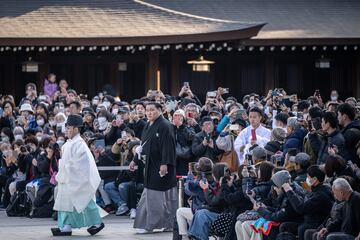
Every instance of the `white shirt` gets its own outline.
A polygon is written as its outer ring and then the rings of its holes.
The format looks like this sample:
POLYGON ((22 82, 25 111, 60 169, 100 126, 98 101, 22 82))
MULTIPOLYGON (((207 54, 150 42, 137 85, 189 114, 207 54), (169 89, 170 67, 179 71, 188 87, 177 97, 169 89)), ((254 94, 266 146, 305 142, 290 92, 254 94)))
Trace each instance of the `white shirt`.
MULTIPOLYGON (((237 154, 240 165, 244 163, 245 153, 247 153, 250 146, 252 135, 250 130, 254 129, 251 125, 241 131, 239 135, 237 137, 234 143, 234 147, 237 154), (242 146, 245 145, 246 149, 242 152, 240 152, 240 147, 242 146)), ((265 147, 266 143, 270 141, 271 131, 261 125, 259 127, 255 129, 257 139, 256 143, 260 146, 265 147)))

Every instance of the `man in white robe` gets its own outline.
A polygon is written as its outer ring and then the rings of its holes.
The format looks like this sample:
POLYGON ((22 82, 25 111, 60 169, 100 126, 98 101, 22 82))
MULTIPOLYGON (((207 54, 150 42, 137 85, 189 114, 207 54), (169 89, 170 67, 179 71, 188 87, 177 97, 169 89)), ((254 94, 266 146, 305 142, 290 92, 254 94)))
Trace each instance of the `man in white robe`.
POLYGON ((93 157, 87 145, 80 135, 80 129, 83 124, 82 116, 75 114, 71 114, 68 118, 66 124, 66 134, 68 138, 67 142, 62 146, 62 157, 59 162, 59 170, 56 176, 57 184, 57 192, 55 199, 54 210, 58 211, 58 228, 52 228, 51 230, 54 236, 70 236, 73 228, 90 227, 86 230, 92 235, 97 233, 105 227, 102 221, 100 214, 104 214, 95 202, 95 194, 101 180, 93 157))

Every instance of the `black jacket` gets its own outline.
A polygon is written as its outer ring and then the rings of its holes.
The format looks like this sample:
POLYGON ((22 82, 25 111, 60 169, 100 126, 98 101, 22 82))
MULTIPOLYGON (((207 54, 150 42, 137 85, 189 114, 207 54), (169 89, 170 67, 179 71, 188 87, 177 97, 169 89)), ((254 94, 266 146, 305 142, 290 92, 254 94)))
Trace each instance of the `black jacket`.
POLYGON ((360 165, 360 160, 356 153, 356 149, 355 147, 358 141, 358 137, 354 139, 354 134, 351 133, 350 129, 355 130, 353 129, 360 130, 360 120, 354 120, 344 128, 341 131, 342 135, 343 134, 345 141, 345 146, 348 152, 349 156, 349 160, 351 160, 355 163, 359 165, 360 165))
MULTIPOLYGON (((97 166, 115 166, 119 164, 114 161, 113 155, 110 150, 106 150, 104 153, 100 154, 97 160, 97 166)), ((103 180, 104 180, 104 184, 108 183, 109 182, 115 181, 116 175, 117 177, 118 171, 116 170, 111 170, 109 171, 99 171, 100 178, 103 180)))
POLYGON ((194 139, 195 133, 191 128, 190 128, 184 125, 183 125, 179 127, 174 126, 174 131, 176 144, 180 144, 182 147, 186 147, 189 148, 190 153, 190 157, 187 159, 181 157, 177 155, 176 158, 176 171, 177 175, 187 175, 188 171, 188 166, 189 162, 193 162, 195 158, 192 154, 191 148, 193 137, 194 139))
POLYGON ((341 210, 341 221, 336 221, 332 224, 327 225, 327 229, 331 232, 335 230, 336 231, 340 231, 351 235, 355 237, 359 234, 360 228, 360 193, 354 191, 351 195, 348 201, 344 202, 344 204, 341 210))
MULTIPOLYGON (((149 121, 145 126, 142 137, 143 150, 141 154, 145 159, 145 170, 144 187, 150 189, 160 191, 166 191, 176 186, 177 185, 176 174, 176 164, 175 143, 175 139, 172 124, 162 116, 159 116, 151 126, 149 121), (168 173, 161 178, 159 173, 161 165, 167 165, 168 173)), ((133 158, 138 162, 138 157, 133 158)))
POLYGON ((331 191, 330 186, 322 184, 312 188, 312 191, 303 197, 293 191, 286 192, 287 197, 291 205, 292 205, 296 212, 304 216, 304 223, 317 227, 325 220, 332 208, 334 201, 331 191))
POLYGON ((140 139, 142 135, 143 130, 146 124, 146 122, 144 120, 140 119, 136 122, 133 122, 128 124, 128 127, 131 129, 135 132, 135 136, 140 139))
MULTIPOLYGON (((273 221, 281 223, 286 222, 301 222, 303 218, 302 215, 297 212, 294 208, 289 201, 286 194, 284 194, 284 193, 277 197, 276 201, 278 202, 278 206, 274 208, 270 207, 260 207, 258 210, 259 215, 269 221, 273 221)), ((300 187, 296 184, 291 184, 295 192, 301 196, 304 196, 304 193, 301 187, 300 187)))
POLYGON ((328 155, 329 142, 329 138, 331 138, 331 140, 332 144, 337 146, 339 152, 337 153, 340 155, 346 160, 350 160, 348 158, 349 156, 346 149, 345 148, 345 141, 343 136, 339 130, 335 130, 332 134, 324 136, 322 136, 315 134, 309 134, 309 138, 312 148, 317 155, 317 165, 324 164, 328 155))
POLYGON ((195 136, 193 140, 192 147, 192 151, 195 156, 197 160, 201 157, 206 157, 211 159, 212 161, 217 162, 217 158, 219 154, 223 153, 223 151, 219 149, 218 148, 216 144, 216 136, 214 136, 213 134, 212 139, 214 143, 214 148, 210 148, 209 146, 204 146, 202 143, 205 137, 206 137, 206 133, 203 131, 200 132, 195 135, 195 136))
POLYGON ((272 181, 262 182, 256 183, 256 178, 250 177, 246 177, 242 179, 242 190, 245 195, 247 190, 251 190, 255 192, 256 196, 257 197, 255 197, 257 201, 266 202, 268 198, 272 185, 272 181))

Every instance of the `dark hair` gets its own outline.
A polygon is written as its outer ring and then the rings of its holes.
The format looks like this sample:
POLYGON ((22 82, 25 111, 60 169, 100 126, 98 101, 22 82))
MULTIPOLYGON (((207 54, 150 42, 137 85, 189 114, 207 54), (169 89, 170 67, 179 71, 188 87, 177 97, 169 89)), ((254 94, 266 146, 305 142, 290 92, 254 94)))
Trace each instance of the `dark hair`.
POLYGON ((259 113, 262 118, 263 116, 263 111, 258 107, 252 107, 251 109, 250 107, 249 114, 251 112, 255 112, 259 113))
POLYGON ((307 170, 307 174, 311 177, 316 177, 319 181, 320 182, 322 183, 323 182, 325 178, 325 174, 320 168, 318 165, 314 165, 310 166, 307 170))
POLYGON ((265 182, 270 181, 270 180, 272 176, 272 172, 275 167, 276 166, 272 163, 268 161, 264 161, 259 164, 260 177, 259 182, 265 182))
POLYGON ((296 154, 300 152, 299 151, 297 148, 290 148, 289 150, 288 148, 287 154, 288 152, 288 156, 296 156, 296 154))
POLYGON ((127 126, 124 130, 125 132, 129 134, 133 137, 135 137, 135 133, 134 130, 128 127, 127 126))
POLYGON ((310 106, 310 105, 309 101, 305 100, 301 100, 303 101, 299 101, 298 104, 298 110, 299 112, 303 112, 304 110, 309 108, 310 106))
POLYGON ((342 172, 346 167, 346 163, 344 159, 339 155, 328 155, 325 160, 326 160, 325 165, 325 172, 328 177, 333 177, 334 173, 337 175, 338 174, 342 172))
POLYGON ((25 144, 27 144, 32 143, 38 147, 39 144, 37 138, 33 135, 29 135, 25 140, 25 144))
POLYGON ((224 176, 224 174, 225 168, 229 168, 228 167, 226 164, 222 163, 216 163, 214 166, 212 171, 213 175, 214 176, 216 181, 220 181, 220 178, 224 176))
POLYGON ((143 101, 139 101, 135 104, 135 108, 137 105, 140 105, 144 107, 145 108, 146 107, 144 102, 143 101))
POLYGON ((51 138, 49 137, 44 137, 44 135, 39 143, 40 147, 44 149, 48 146, 51 140, 51 138))
POLYGON ((69 105, 69 106, 73 104, 75 104, 77 109, 80 109, 81 108, 81 104, 77 101, 72 101, 69 105))
POLYGON ((156 108, 161 111, 162 111, 162 107, 160 103, 153 101, 151 101, 147 103, 146 106, 150 106, 151 105, 155 106, 155 108, 156 108))
POLYGON ((2 108, 4 109, 4 108, 6 104, 10 104, 12 108, 12 111, 14 111, 15 107, 14 103, 10 101, 7 100, 3 102, 2 108))
POLYGON ((325 123, 329 123, 332 128, 337 128, 338 124, 337 117, 335 113, 333 112, 325 112, 322 117, 322 119, 323 119, 325 123))
POLYGON ((3 132, 7 137, 8 135, 9 139, 9 140, 11 144, 14 140, 14 136, 13 133, 10 128, 6 127, 2 128, 1 132, 3 132))
POLYGON ((275 117, 275 120, 279 121, 286 125, 287 124, 287 120, 289 117, 289 115, 287 113, 282 112, 278 113, 275 117))
POLYGON ((309 114, 311 118, 321 118, 323 115, 323 111, 320 107, 316 106, 312 107, 309 110, 309 114))
POLYGON ((56 142, 52 141, 50 141, 47 146, 49 148, 53 150, 54 151, 53 158, 54 156, 57 160, 60 159, 60 152, 61 150, 59 146, 56 142))
POLYGON ((337 111, 348 116, 352 122, 354 120, 356 115, 356 111, 355 106, 354 108, 351 104, 347 103, 342 103, 344 104, 339 105, 337 109, 337 111))
POLYGON ((275 169, 274 167, 272 171, 273 173, 274 174, 280 171, 285 170, 287 170, 283 167, 275 167, 275 169))

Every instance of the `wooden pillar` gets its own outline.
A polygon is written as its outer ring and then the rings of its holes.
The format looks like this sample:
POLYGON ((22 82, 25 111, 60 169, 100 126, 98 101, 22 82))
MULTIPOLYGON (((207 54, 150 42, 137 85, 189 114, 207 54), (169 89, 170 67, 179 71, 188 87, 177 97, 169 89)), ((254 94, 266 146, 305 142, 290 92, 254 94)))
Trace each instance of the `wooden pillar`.
POLYGON ((110 82, 111 84, 114 88, 114 90, 117 96, 120 96, 122 89, 121 90, 120 80, 120 76, 119 78, 120 73, 118 69, 118 63, 116 62, 111 62, 110 65, 110 82))
POLYGON ((38 94, 43 91, 44 83, 44 79, 47 78, 48 75, 50 70, 50 64, 48 63, 43 63, 39 64, 38 80, 37 78, 36 80, 36 84, 38 88, 38 94))
POLYGON ((180 64, 179 53, 176 51, 172 51, 171 56, 171 67, 170 72, 171 70, 170 79, 171 83, 170 84, 171 89, 171 93, 173 96, 177 96, 180 90, 180 64))
POLYGON ((356 61, 356 72, 355 87, 354 96, 355 94, 356 98, 359 98, 360 96, 360 56, 357 56, 356 61))
POLYGON ((156 88, 156 82, 157 74, 157 70, 159 70, 159 53, 157 50, 155 51, 148 50, 148 57, 146 67, 146 73, 145 90, 145 95, 149 89, 155 90, 156 88))
POLYGON ((267 54, 266 53, 265 62, 265 85, 264 83, 265 90, 264 88, 265 96, 269 90, 274 88, 275 86, 275 67, 274 56, 267 54))
POLYGON ((74 76, 72 86, 70 84, 70 88, 72 88, 76 90, 78 92, 83 92, 88 94, 88 97, 90 97, 89 94, 92 95, 87 91, 89 90, 88 85, 90 83, 88 83, 83 75, 84 74, 83 67, 84 65, 78 62, 77 62, 75 63, 74 64, 74 76))
MULTIPOLYGON (((16 96, 16 93, 20 91, 16 91, 16 87, 17 83, 15 77, 15 65, 14 63, 10 61, 9 63, 4 64, 4 77, 5 81, 3 94, 5 94, 5 93, 13 95, 15 98, 19 98, 19 100, 21 96, 16 96)), ((17 79, 19 86, 17 87, 21 86, 20 83, 21 79, 17 79)), ((25 90, 23 90, 23 94, 25 95, 25 90)))

